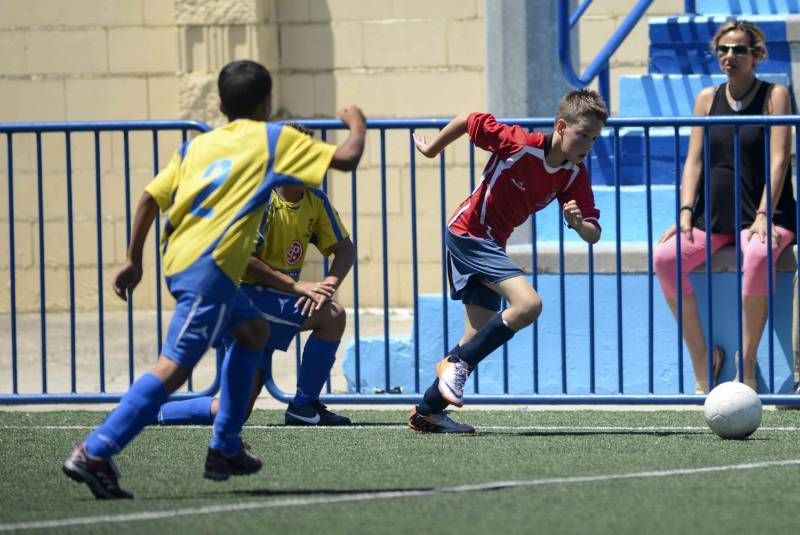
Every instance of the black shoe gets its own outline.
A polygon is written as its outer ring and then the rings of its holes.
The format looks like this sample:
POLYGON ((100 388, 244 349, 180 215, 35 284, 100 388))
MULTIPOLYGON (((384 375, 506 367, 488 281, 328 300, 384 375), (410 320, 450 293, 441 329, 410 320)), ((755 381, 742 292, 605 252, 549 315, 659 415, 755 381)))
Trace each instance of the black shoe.
POLYGON ((225 481, 232 475, 250 475, 256 473, 261 469, 263 464, 260 458, 249 451, 249 445, 242 443, 242 447, 238 452, 231 456, 227 456, 220 450, 209 448, 208 450, 203 477, 207 479, 218 481, 225 481))
POLYGON ((112 459, 102 460, 91 459, 86 452, 84 442, 77 445, 73 451, 63 464, 62 469, 65 474, 76 482, 85 483, 97 499, 132 499, 134 495, 120 488, 118 482, 120 475, 119 471, 112 459))
MULTIPOLYGON (((800 405, 776 405, 776 410, 800 410, 800 405)), ((796 382, 790 394, 800 395, 800 382, 796 382)))
POLYGON ((326 406, 317 400, 310 404, 296 407, 290 403, 285 413, 285 424, 291 426, 342 426, 351 425, 351 420, 346 417, 338 415, 328 410, 326 406))

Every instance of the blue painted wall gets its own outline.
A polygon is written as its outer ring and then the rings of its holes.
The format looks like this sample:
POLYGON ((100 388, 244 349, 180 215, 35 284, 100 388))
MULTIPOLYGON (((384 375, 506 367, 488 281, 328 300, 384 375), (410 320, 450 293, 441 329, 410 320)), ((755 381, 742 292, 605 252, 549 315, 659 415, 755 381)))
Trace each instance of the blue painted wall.
MULTIPOLYGON (((648 276, 644 274, 627 274, 622 277, 623 359, 623 388, 625 393, 649 393, 648 276)), ((566 355, 566 392, 571 394, 590 393, 590 373, 588 277, 581 274, 565 275, 566 355)), ((615 275, 595 275, 595 392, 614 393, 618 391, 618 356, 616 280, 615 275)), ((539 274, 537 288, 544 301, 544 311, 538 323, 538 392, 544 394, 562 393, 562 369, 559 276, 539 274)), ((424 295, 420 299, 419 383, 423 391, 434 378, 434 363, 443 355, 445 348, 456 344, 463 331, 463 310, 460 303, 447 300, 449 317, 446 344, 442 327, 442 295, 424 295)), ((658 394, 679 393, 679 370, 677 358, 677 326, 663 298, 658 283, 653 280, 653 391, 658 394)), ((736 314, 735 274, 718 273, 713 276, 714 314, 714 343, 725 350, 727 357, 721 376, 723 380, 734 378, 733 355, 737 347, 736 314)), ((792 273, 778 273, 775 303, 775 387, 777 392, 789 392, 792 386, 791 313, 792 273)), ((520 331, 508 344, 508 389, 510 393, 534 393, 533 361, 533 327, 520 331)), ((404 392, 414 392, 414 342, 409 335, 397 335, 390 343, 390 387, 401 386, 404 392)), ((384 343, 381 337, 361 341, 361 393, 370 393, 376 388, 385 388, 384 343)), ((481 363, 478 372, 480 394, 498 394, 504 392, 503 351, 499 349, 481 363)), ((767 340, 764 336, 759 349, 759 390, 766 392, 769 370, 767 340)), ((355 391, 355 353, 352 341, 346 349, 343 366, 350 393, 355 391)), ((692 274, 706 334, 704 274, 692 274)), ((694 379, 688 352, 684 346, 683 378, 685 392, 694 393, 694 379)), ((474 393, 474 382, 470 379, 467 393, 474 393)))
MULTIPOLYGON (((647 235, 647 200, 645 186, 628 186, 620 188, 621 238, 623 242, 640 242, 655 241, 669 225, 674 224, 676 207, 675 203, 676 193, 675 186, 657 185, 651 187, 651 203, 652 235, 647 235)), ((601 213, 600 222, 603 229, 603 242, 615 241, 617 230, 615 215, 618 208, 615 188, 608 186, 593 186, 595 202, 601 213)), ((538 241, 558 242, 558 228, 564 224, 558 204, 553 203, 536 214, 536 228, 538 241)), ((573 231, 565 229, 564 238, 566 242, 583 243, 580 237, 573 231)))

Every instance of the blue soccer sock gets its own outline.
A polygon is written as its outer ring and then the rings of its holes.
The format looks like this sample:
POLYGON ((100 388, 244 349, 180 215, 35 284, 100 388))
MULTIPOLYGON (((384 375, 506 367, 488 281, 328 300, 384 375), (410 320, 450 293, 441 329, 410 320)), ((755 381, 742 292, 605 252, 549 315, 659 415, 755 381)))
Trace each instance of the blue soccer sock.
POLYGON ((500 346, 512 338, 515 333, 510 327, 508 327, 502 318, 501 313, 498 313, 479 329, 472 339, 465 343, 461 348, 458 356, 464 361, 473 369, 478 365, 478 363, 500 346))
POLYGON ((297 389, 293 402, 293 406, 304 406, 318 400, 321 391, 335 361, 337 350, 340 342, 323 340, 312 335, 308 338, 304 348, 301 364, 298 373, 297 389))
POLYGON ((86 438, 85 443, 87 453, 92 457, 105 459, 119 452, 147 425, 154 420, 159 408, 167 398, 167 393, 161 380, 151 373, 146 373, 135 382, 124 396, 117 407, 109 415, 103 423, 86 438))
POLYGON ((228 455, 236 454, 241 448, 241 430, 247 416, 251 394, 254 373, 263 355, 263 350, 255 351, 246 349, 237 341, 230 346, 225 357, 221 374, 220 394, 218 412, 213 424, 213 436, 210 443, 210 447, 219 450, 228 455))
MULTIPOLYGON (((442 412, 449 404, 440 393, 438 387, 438 378, 436 378, 430 387, 425 391, 422 402, 417 407, 417 412, 422 415, 426 416, 428 415, 442 412)), ((458 356, 461 348, 458 344, 446 355, 449 356, 453 355, 458 356)))
POLYGON ((214 419, 211 410, 214 397, 200 397, 187 400, 168 402, 163 404, 157 416, 157 424, 162 425, 184 425, 188 424, 201 425, 210 425, 214 419))

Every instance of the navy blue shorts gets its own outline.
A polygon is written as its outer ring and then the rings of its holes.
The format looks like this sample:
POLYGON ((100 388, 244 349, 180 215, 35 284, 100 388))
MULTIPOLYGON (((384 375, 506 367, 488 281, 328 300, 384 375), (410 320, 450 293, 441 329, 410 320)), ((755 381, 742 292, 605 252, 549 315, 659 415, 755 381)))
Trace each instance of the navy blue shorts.
POLYGON ((237 291, 228 299, 224 301, 202 294, 186 291, 178 291, 173 294, 176 300, 176 304, 161 353, 173 361, 184 367, 193 368, 209 348, 217 345, 230 326, 259 317, 260 313, 249 299, 241 291, 237 291))
POLYGON ((274 289, 252 284, 242 284, 241 290, 268 321, 270 326, 270 335, 267 344, 268 349, 286 351, 291 342, 308 318, 301 313, 300 309, 293 307, 300 297, 294 294, 287 294, 274 289))
POLYGON ((517 276, 525 274, 510 258, 504 250, 494 241, 466 236, 458 236, 447 230, 446 235, 447 261, 447 269, 451 298, 467 304, 474 304, 491 310, 500 311, 502 297, 484 285, 482 281, 496 283, 517 276))

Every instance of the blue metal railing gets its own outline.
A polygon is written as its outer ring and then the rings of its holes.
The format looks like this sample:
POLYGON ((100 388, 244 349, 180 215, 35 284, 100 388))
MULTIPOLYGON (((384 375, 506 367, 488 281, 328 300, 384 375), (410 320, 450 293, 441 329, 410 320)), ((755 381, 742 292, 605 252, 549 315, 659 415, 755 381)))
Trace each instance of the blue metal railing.
MULTIPOLYGON (((121 133, 123 137, 123 168, 124 178, 122 186, 125 203, 125 223, 126 239, 130 240, 131 210, 130 194, 131 176, 129 133, 134 132, 152 132, 153 170, 158 172, 158 132, 180 132, 184 140, 190 131, 203 132, 210 130, 209 126, 196 121, 117 121, 113 122, 27 123, 0 123, 0 134, 5 134, 7 146, 7 165, 9 233, 8 237, 10 291, 8 310, 10 325, 11 365, 11 393, 0 393, 0 403, 60 402, 102 402, 118 400, 124 392, 106 392, 106 327, 104 293, 103 234, 104 227, 100 133, 121 133), (36 191, 39 269, 39 311, 41 362, 41 394, 20 393, 19 378, 16 252, 14 138, 24 134, 34 135, 36 158, 36 191), (44 133, 53 136, 64 135, 65 155, 68 288, 70 388, 68 393, 50 393, 48 374, 47 298, 45 240, 46 235, 44 165, 42 151, 44 133), (79 392, 77 370, 78 365, 76 324, 75 243, 73 193, 74 188, 72 142, 75 133, 87 133, 92 135, 95 191, 95 223, 97 246, 97 264, 98 358, 99 392, 79 392)), ((160 350, 162 340, 162 323, 159 242, 160 224, 156 220, 156 320, 157 346, 160 350)), ((127 362, 128 383, 135 378, 133 334, 134 316, 133 298, 128 300, 126 321, 128 341, 127 362)), ((176 398, 197 396, 190 383, 188 393, 177 393, 176 398)), ((214 393, 218 388, 217 380, 203 393, 214 393)))
MULTIPOLYGON (((610 79, 609 62, 611 57, 627 37, 651 5, 653 0, 639 0, 581 75, 577 74, 572 62, 570 35, 571 30, 579 23, 581 17, 591 4, 593 0, 584 0, 572 15, 569 14, 569 2, 565 0, 558 0, 557 5, 557 31, 558 53, 564 77, 568 84, 574 88, 588 87, 597 76, 598 82, 598 90, 610 109, 611 104, 610 95, 610 79)), ((691 14, 696 13, 695 0, 684 0, 684 13, 691 14)))
MULTIPOLYGON (((153 133, 154 153, 154 170, 157 169, 157 153, 158 133, 164 131, 179 131, 185 139, 189 131, 204 131, 209 128, 201 123, 186 121, 155 121, 151 122, 40 124, 0 124, 0 134, 5 134, 7 141, 7 174, 8 186, 10 295, 9 317, 11 328, 10 332, 12 389, 11 393, 0 393, 0 403, 57 402, 88 402, 113 401, 120 398, 121 393, 106 393, 104 382, 104 368, 107 358, 103 336, 104 308, 102 288, 102 268, 103 264, 101 230, 101 203, 99 199, 99 187, 101 175, 99 132, 118 132, 149 131, 153 133), (73 132, 94 132, 94 148, 97 209, 98 257, 97 263, 98 277, 98 309, 100 329, 100 352, 98 364, 101 384, 100 392, 78 392, 74 375, 74 365, 78 358, 74 349, 75 325, 74 285, 70 283, 70 322, 72 379, 70 393, 51 393, 47 387, 47 364, 44 352, 42 358, 42 394, 20 394, 17 375, 18 371, 18 328, 16 310, 15 233, 14 180, 14 155, 13 146, 14 136, 21 133, 37 134, 37 153, 41 151, 41 134, 46 133, 59 133, 68 137, 73 132)), ((589 301, 588 324, 590 347, 591 388, 588 394, 572 393, 564 371, 574 358, 567 353, 567 317, 565 313, 566 299, 563 292, 566 284, 565 273, 565 256, 563 227, 557 225, 559 238, 558 261, 559 290, 562 296, 558 313, 548 311, 544 314, 558 314, 560 326, 559 338, 560 342, 558 351, 540 347, 538 324, 532 327, 533 342, 532 359, 532 387, 529 393, 512 395, 509 391, 509 351, 506 347, 503 353, 503 394, 480 394, 477 373, 474 381, 476 394, 466 396, 470 403, 497 403, 501 404, 534 403, 568 404, 577 403, 607 404, 612 403, 643 404, 655 403, 664 404, 695 404, 703 402, 704 396, 681 394, 659 395, 653 391, 653 320, 654 294, 652 282, 652 243, 647 247, 649 284, 647 297, 648 303, 649 354, 645 357, 648 363, 648 394, 624 394, 624 380, 623 371, 630 362, 630 356, 624 355, 622 347, 623 327, 635 329, 641 328, 640 324, 624 327, 622 313, 624 306, 622 287, 622 242, 620 234, 621 190, 619 141, 621 128, 644 128, 644 139, 648 141, 651 129, 659 127, 671 128, 675 137, 675 177, 680 176, 679 128, 686 126, 699 126, 707 129, 713 125, 734 125, 737 139, 741 127, 747 125, 787 125, 795 129, 800 125, 800 118, 793 116, 750 116, 737 118, 725 117, 639 118, 611 118, 607 126, 615 143, 614 184, 614 195, 618 212, 614 214, 617 224, 613 242, 615 253, 615 307, 617 311, 617 318, 612 331, 596 333, 594 293, 595 287, 594 248, 587 245, 588 257, 589 301), (595 338, 599 333, 603 338, 616 337, 619 343, 617 350, 617 393, 605 394, 596 393, 595 338), (540 394, 542 381, 549 378, 542 375, 541 365, 545 358, 557 358, 561 363, 558 379, 561 394, 540 394)), ((366 394, 358 386, 356 394, 329 394, 322 397, 324 402, 369 403, 412 403, 420 400, 420 389, 426 388, 428 379, 420 381, 420 352, 418 304, 419 294, 418 287, 417 222, 418 217, 416 204, 412 203, 408 221, 413 261, 410 275, 413 279, 414 316, 413 320, 414 344, 414 384, 416 392, 396 394, 366 394)), ((444 119, 398 120, 373 120, 368 123, 369 130, 377 133, 381 144, 379 162, 379 174, 381 198, 380 215, 384 224, 388 217, 386 194, 389 184, 387 169, 390 163, 386 154, 387 131, 397 131, 408 139, 408 162, 390 162, 404 166, 408 163, 410 170, 408 174, 412 185, 416 184, 416 156, 410 134, 417 129, 442 128, 448 121, 444 119)), ((383 360, 386 366, 385 377, 385 392, 392 391, 392 374, 389 369, 393 365, 391 350, 388 342, 390 334, 389 299, 388 285, 391 279, 390 272, 398 267, 386 261, 392 257, 389 253, 389 234, 383 226, 380 233, 382 251, 381 280, 383 287, 379 290, 376 284, 370 283, 369 291, 374 295, 381 294, 383 298, 383 319, 384 349, 383 360)), ((357 257, 352 276, 354 304, 354 313, 352 319, 355 325, 354 351, 355 359, 355 384, 359 385, 363 362, 360 350, 361 338, 360 330, 361 292, 362 283, 359 279, 359 260, 357 257)), ((439 159, 439 222, 441 233, 445 230, 444 223, 447 216, 446 189, 448 171, 443 154, 439 159)), ((351 174, 351 205, 353 240, 358 243, 358 196, 359 170, 351 174)), ((553 123, 552 118, 542 119, 505 119, 504 121, 528 128, 549 129, 553 123)), ((344 129, 339 121, 325 120, 304 121, 307 126, 322 131, 325 137, 331 131, 344 129)), ((537 286, 537 224, 534 216, 531 228, 531 264, 533 268, 533 285, 537 286)), ((650 165, 646 165, 646 189, 648 237, 652 235, 652 222, 653 216, 649 188, 651 181, 650 165)), ((800 399, 788 395, 765 394, 760 397, 765 403, 800 404, 800 399)), ((270 372, 267 387, 271 394, 280 400, 288 400, 292 397, 275 384, 270 372)), ((40 301, 40 322, 43 349, 47 342, 46 329, 47 312, 44 301, 40 301)), ((774 391, 774 345, 769 343, 769 363, 770 371, 768 383, 770 391, 774 391)), ((675 344, 679 370, 683 369, 682 345, 679 321, 677 338, 675 344)), ((470 163, 469 180, 469 189, 474 188, 474 147, 470 145, 468 159, 470 163)), ((770 328, 767 332, 770 338, 774 312, 771 293, 768 301, 770 328)), ((738 345, 741 354, 742 344, 742 320, 740 312, 737 325, 738 345)), ((43 183, 37 190, 38 205, 42 207, 42 198, 46 190, 43 183)), ((67 156, 67 182, 72 185, 71 169, 71 156, 67 156)), ((447 303, 446 277, 441 280, 442 299, 447 303)), ((675 185, 675 216, 677 221, 678 210, 679 186, 675 185)), ((447 305, 442 309, 442 326, 448 326, 447 305)), ((37 161, 38 183, 42 182, 42 163, 38 157, 37 161)), ((213 393, 217 388, 218 380, 202 394, 213 393)), ((684 392, 683 374, 679 373, 679 391, 684 392)), ((130 187, 130 170, 125 173, 126 189, 130 187)), ((129 331, 135 308, 128 310, 129 331)), ((436 195, 435 189, 429 186, 426 190, 426 195, 436 195)), ((737 261, 737 278, 741 279, 741 264, 737 261)), ((680 287, 678 293, 678 309, 682 308, 680 287)), ((161 319, 159 306, 157 325, 160 334, 161 319)), ((711 301, 709 297, 706 308, 710 319, 711 301)), ((44 293, 44 279, 40 279, 40 294, 44 293)), ((128 358, 131 363, 132 345, 128 345, 128 358)), ((411 195, 416 199, 417 191, 416 186, 411 189, 411 195)), ((711 278, 710 270, 706 270, 706 279, 710 284, 711 278)), ((72 238, 68 238, 68 251, 72 250, 72 238)), ((448 340, 445 334, 444 351, 448 349, 448 340)), ((421 370, 425 373, 432 379, 431 370, 421 370)), ((800 235, 800 215, 796 229, 800 235)), ((74 269, 72 257, 70 252, 70 268, 74 269)), ((738 303, 741 311, 741 293, 739 292, 738 303)), ((184 396, 198 395, 190 392, 179 395, 184 396)), ((767 170, 769 167, 769 156, 767 152, 767 170)), ((125 157, 125 162, 130 166, 130 160, 125 157)), ((71 205, 71 195, 66 202, 71 205)), ((69 211, 69 219, 75 215, 69 211)), ((709 365, 712 356, 709 350, 709 365)), ((396 240, 392 237, 392 248, 396 240)), ((39 257, 45 257, 42 250, 39 257)), ((161 269, 156 262, 156 270, 161 269)), ((134 374, 129 368, 129 376, 134 374)), ((70 230, 68 237, 74 235, 70 230)))

